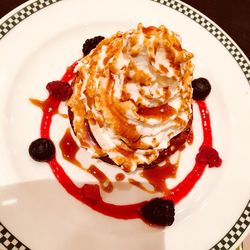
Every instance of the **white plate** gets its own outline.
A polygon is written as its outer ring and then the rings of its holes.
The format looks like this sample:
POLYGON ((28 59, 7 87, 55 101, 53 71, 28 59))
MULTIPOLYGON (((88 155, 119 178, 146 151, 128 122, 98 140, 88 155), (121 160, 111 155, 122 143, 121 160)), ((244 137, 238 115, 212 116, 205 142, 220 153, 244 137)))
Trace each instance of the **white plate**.
MULTIPOLYGON (((153 2, 148 0, 125 1, 119 0, 92 1, 88 0, 39 0, 30 1, 16 9, 2 19, 0 23, 0 136, 1 140, 0 151, 0 245, 15 249, 57 250, 70 249, 105 249, 159 250, 168 249, 173 250, 234 249, 244 236, 249 228, 250 218, 250 183, 249 179, 250 115, 250 64, 246 57, 235 43, 215 24, 202 14, 187 5, 175 0, 153 2), (97 35, 107 36, 119 30, 126 30, 135 26, 140 21, 146 26, 163 24, 180 34, 183 40, 183 46, 195 54, 195 77, 203 76, 209 79, 213 88, 207 102, 211 115, 215 148, 220 152, 224 163, 221 168, 207 169, 201 179, 189 195, 176 206, 177 215, 174 225, 164 230, 151 228, 138 220, 126 221, 113 219, 96 213, 73 198, 57 183, 47 164, 40 164, 31 160, 27 151, 30 142, 39 136, 39 125, 42 112, 30 104, 28 98, 32 96, 43 100, 46 96, 45 86, 47 82, 60 78, 68 65, 81 56, 81 47, 84 40, 97 35)), ((111 195, 103 194, 105 200, 121 203, 131 202, 148 198, 148 194, 131 187, 125 182, 117 186, 111 195)), ((201 128, 197 107, 195 107, 195 140, 193 146, 183 154, 176 182, 180 181, 193 165, 195 153, 200 143, 201 128)), ((96 181, 80 170, 61 160, 68 174, 77 182, 93 182, 96 181)), ((53 139, 57 142, 69 124, 64 120, 56 117, 53 126, 53 139)), ((117 169, 99 163, 100 168, 106 168, 108 175, 113 176, 117 169)), ((85 165, 93 161, 87 155, 81 156, 85 165)))

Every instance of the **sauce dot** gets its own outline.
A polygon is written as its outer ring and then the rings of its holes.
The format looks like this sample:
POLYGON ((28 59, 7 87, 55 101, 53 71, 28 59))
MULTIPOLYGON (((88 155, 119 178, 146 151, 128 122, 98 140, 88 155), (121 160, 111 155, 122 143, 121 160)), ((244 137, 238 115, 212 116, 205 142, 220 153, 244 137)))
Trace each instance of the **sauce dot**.
POLYGON ((117 173, 115 177, 116 181, 123 181, 125 179, 125 175, 122 173, 118 173, 118 175, 117 173))

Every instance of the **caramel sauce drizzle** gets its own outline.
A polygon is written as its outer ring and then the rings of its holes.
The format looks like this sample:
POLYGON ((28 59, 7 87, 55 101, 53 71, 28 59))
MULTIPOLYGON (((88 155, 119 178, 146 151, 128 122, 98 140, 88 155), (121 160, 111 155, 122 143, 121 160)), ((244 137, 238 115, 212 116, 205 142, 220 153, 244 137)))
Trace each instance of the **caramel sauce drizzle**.
MULTIPOLYGON (((50 105, 50 101, 51 100, 47 99, 43 101, 33 98, 29 98, 29 101, 34 105, 38 107, 42 110, 49 109, 51 104, 50 105)), ((58 110, 54 110, 52 109, 53 112, 52 115, 57 114, 58 114, 58 110)))
POLYGON ((142 182, 136 180, 131 178, 128 178, 129 183, 134 186, 135 186, 140 189, 148 193, 154 194, 155 193, 157 192, 154 190, 150 190, 145 187, 142 182))
MULTIPOLYGON (((178 162, 173 165, 170 161, 168 157, 163 166, 157 166, 153 168, 145 169, 140 173, 141 177, 145 178, 154 188, 153 192, 147 188, 140 182, 131 178, 128 179, 129 183, 145 191, 150 193, 161 192, 166 196, 169 192, 166 183, 166 179, 171 178, 175 178, 178 166, 178 162)), ((73 138, 71 134, 71 129, 67 128, 64 135, 60 141, 59 146, 62 152, 62 155, 64 159, 80 168, 89 173, 97 179, 101 187, 104 191, 109 193, 113 191, 113 184, 105 174, 99 169, 96 166, 92 165, 86 170, 82 165, 76 158, 76 156, 80 148, 73 138)), ((35 105, 42 109, 49 108, 49 104, 46 100, 42 101, 35 99, 30 98, 30 101, 35 105)), ((116 180, 120 181, 124 180, 125 176, 122 172, 116 175, 116 180)), ((130 157, 131 152, 126 151, 121 149, 121 153, 130 157)), ((193 136, 192 132, 188 134, 189 141, 192 141, 193 136)))
POLYGON ((112 183, 106 175, 99 169, 96 166, 92 165, 87 169, 85 169, 82 165, 76 158, 77 153, 80 149, 80 148, 75 141, 72 136, 69 128, 68 127, 64 135, 60 141, 59 144, 64 159, 78 167, 89 173, 97 179, 100 184, 100 185, 103 190, 104 191, 109 193, 112 192, 113 188, 113 184, 112 183))
POLYGON ((113 191, 113 185, 111 181, 110 181, 106 175, 95 166, 93 165, 91 165, 87 170, 87 172, 94 176, 99 182, 101 187, 103 190, 104 191, 109 193, 113 191))
POLYGON ((140 107, 137 112, 140 116, 141 115, 145 117, 152 118, 166 118, 171 116, 175 114, 176 112, 176 110, 174 108, 167 104, 166 104, 159 106, 150 108, 146 107, 140 107))
POLYGON ((59 146, 61 150, 63 158, 76 166, 82 169, 85 169, 81 166, 83 165, 76 159, 76 155, 80 148, 75 141, 72 136, 69 128, 68 127, 64 135, 60 141, 59 144, 59 146))
POLYGON ((57 114, 59 115, 63 118, 68 119, 70 117, 66 114, 60 113, 57 114))
POLYGON ((116 181, 118 181, 119 182, 124 180, 125 179, 125 175, 122 173, 118 173, 118 175, 117 173, 115 177, 116 181))
POLYGON ((178 167, 179 160, 178 162, 174 164, 173 165, 167 157, 165 164, 162 166, 157 166, 153 168, 145 169, 144 169, 140 175, 144 178, 154 187, 155 191, 156 192, 160 192, 164 194, 165 195, 169 194, 169 190, 166 184, 166 180, 169 178, 175 178, 178 167))

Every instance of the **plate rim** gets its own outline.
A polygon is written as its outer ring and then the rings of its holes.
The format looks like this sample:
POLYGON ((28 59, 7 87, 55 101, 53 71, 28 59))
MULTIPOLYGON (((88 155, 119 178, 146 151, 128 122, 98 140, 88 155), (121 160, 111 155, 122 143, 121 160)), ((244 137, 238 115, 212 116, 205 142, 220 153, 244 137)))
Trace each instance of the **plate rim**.
MULTIPOLYGON (((193 7, 179 0, 148 0, 165 6, 174 10, 184 15, 194 21, 216 38, 231 55, 239 66, 247 81, 250 87, 250 61, 239 46, 237 44, 227 33, 208 17, 193 7)), ((30 0, 17 7, 0 19, 0 41, 16 26, 33 14, 51 5, 63 1, 61 0, 30 0)), ((230 249, 235 246, 244 235, 246 235, 250 227, 250 198, 242 213, 232 227, 228 231, 215 245, 210 248, 210 250, 225 250, 230 249)), ((13 247, 24 250, 30 250, 27 246, 15 237, 0 221, 0 245, 8 248, 13 247)))

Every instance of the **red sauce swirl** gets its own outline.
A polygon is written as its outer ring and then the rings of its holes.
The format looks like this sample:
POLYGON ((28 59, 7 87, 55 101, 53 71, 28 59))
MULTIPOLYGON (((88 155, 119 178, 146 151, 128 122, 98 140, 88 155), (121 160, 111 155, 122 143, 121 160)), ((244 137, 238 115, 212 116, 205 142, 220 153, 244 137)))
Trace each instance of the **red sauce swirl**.
MULTIPOLYGON (((139 214, 140 207, 147 201, 126 205, 117 205, 108 203, 102 200, 99 190, 99 186, 86 184, 80 188, 76 185, 74 183, 65 172, 61 165, 57 162, 56 157, 49 162, 51 169, 59 183, 62 185, 67 192, 81 202, 95 210, 105 215, 121 219, 131 219, 140 218, 140 212, 139 214)), ((197 182, 201 177, 207 165, 196 161, 194 167, 181 183, 172 189, 168 189, 164 198, 173 200, 175 204, 184 198, 192 189, 197 182)), ((41 123, 41 128, 40 133, 41 137, 50 138, 50 128, 53 115, 57 113, 60 102, 49 96, 42 104, 43 115, 41 123)), ((212 148, 212 134, 209 113, 205 101, 197 101, 202 120, 203 132, 203 142, 201 146, 201 150, 204 146, 212 148)), ((77 63, 76 61, 72 66, 70 66, 61 80, 68 81, 74 77, 74 68, 77 63)), ((152 174, 148 172, 147 177, 153 183, 155 182, 152 174)), ((215 161, 219 162, 221 165, 221 160, 217 154, 215 161)), ((175 176, 175 169, 171 169, 171 175, 175 176)), ((159 189, 164 189, 164 185, 160 183, 159 189)), ((143 174, 146 176, 146 172, 143 174)))

